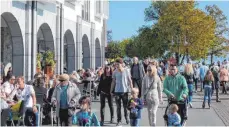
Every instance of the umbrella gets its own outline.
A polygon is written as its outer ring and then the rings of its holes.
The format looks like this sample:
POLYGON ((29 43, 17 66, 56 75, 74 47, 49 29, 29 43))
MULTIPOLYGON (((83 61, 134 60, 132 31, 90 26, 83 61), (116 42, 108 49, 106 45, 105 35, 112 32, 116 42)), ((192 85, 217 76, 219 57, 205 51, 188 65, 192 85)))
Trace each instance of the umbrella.
POLYGON ((11 63, 9 63, 5 66, 4 73, 5 71, 5 75, 6 77, 9 70, 10 67, 12 66, 11 63))

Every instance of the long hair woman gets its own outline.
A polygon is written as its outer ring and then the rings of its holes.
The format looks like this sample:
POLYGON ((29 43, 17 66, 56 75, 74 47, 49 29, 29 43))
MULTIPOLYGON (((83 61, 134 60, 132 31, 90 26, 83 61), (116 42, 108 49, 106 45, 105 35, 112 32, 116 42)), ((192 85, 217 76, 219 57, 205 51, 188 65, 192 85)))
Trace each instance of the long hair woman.
POLYGON ((211 71, 209 70, 208 70, 206 75, 204 79, 204 100, 202 106, 202 108, 205 108, 205 103, 208 98, 208 105, 210 109, 211 105, 211 100, 212 86, 214 81, 214 77, 211 71))
POLYGON ((162 102, 162 85, 159 75, 158 77, 156 66, 153 65, 149 65, 147 68, 147 75, 143 78, 142 85, 142 97, 147 101, 148 117, 150 126, 156 126, 156 114, 159 104, 159 102, 162 102))
POLYGON ((111 95, 110 94, 111 85, 112 81, 112 74, 113 72, 111 67, 110 66, 106 66, 104 70, 104 73, 101 75, 100 80, 99 87, 98 85, 97 95, 100 95, 100 101, 101 105, 100 110, 101 122, 101 126, 103 126, 104 122, 105 106, 106 98, 108 99, 108 103, 110 110, 110 123, 113 123, 114 114, 113 103, 113 99, 111 95))
POLYGON ((185 67, 184 72, 184 76, 186 80, 188 87, 189 91, 188 96, 188 102, 191 108, 192 108, 192 102, 193 90, 194 76, 194 71, 192 65, 193 64, 186 64, 185 67))

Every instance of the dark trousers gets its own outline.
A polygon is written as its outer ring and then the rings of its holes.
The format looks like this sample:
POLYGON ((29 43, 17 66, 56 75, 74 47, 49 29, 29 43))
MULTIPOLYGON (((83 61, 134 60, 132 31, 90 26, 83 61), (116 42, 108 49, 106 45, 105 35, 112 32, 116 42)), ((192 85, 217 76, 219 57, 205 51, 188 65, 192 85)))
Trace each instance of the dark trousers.
POLYGON ((106 99, 107 97, 109 107, 110 109, 110 115, 112 120, 114 118, 114 114, 113 101, 113 97, 111 95, 105 94, 101 92, 100 97, 100 102, 101 106, 100 109, 101 121, 105 122, 104 121, 104 117, 105 107, 106 99))
POLYGON ((141 98, 141 92, 142 86, 141 79, 138 79, 132 78, 133 87, 136 88, 138 87, 139 91, 139 93, 138 97, 141 98))
POLYGON ((194 79, 195 87, 195 91, 197 91, 198 87, 198 79, 194 79))
POLYGON ((72 124, 72 118, 73 117, 69 116, 68 111, 68 109, 60 109, 59 113, 59 117, 61 126, 71 126, 72 124))
POLYGON ((38 120, 37 122, 38 118, 37 120, 38 115, 34 113, 32 108, 24 108, 25 113, 25 117, 24 120, 25 126, 38 126, 38 120))
POLYGON ((226 81, 221 81, 221 86, 223 87, 222 92, 223 93, 227 94, 227 91, 225 85, 226 85, 226 81))
POLYGON ((121 122, 122 119, 121 114, 121 99, 123 103, 124 113, 125 118, 127 121, 128 117, 127 107, 128 101, 128 93, 117 93, 116 92, 115 97, 117 108, 117 121, 120 122, 121 122))
POLYGON ((7 120, 7 119, 9 116, 10 109, 8 108, 6 109, 2 109, 1 116, 1 126, 6 126, 7 120))
POLYGON ((185 104, 177 104, 179 109, 178 108, 178 113, 181 117, 181 126, 186 119, 187 121, 187 103, 183 103, 185 104))

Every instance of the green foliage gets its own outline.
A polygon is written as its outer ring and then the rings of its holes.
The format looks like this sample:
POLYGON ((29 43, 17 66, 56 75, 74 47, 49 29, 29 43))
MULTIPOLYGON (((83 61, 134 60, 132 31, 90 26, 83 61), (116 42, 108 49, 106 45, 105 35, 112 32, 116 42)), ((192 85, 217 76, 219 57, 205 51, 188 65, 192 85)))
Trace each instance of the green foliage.
POLYGON ((54 68, 55 64, 54 57, 54 52, 53 52, 49 50, 50 51, 46 51, 44 55, 45 57, 45 61, 46 65, 51 66, 54 68))
POLYGON ((119 57, 121 57, 121 52, 122 52, 118 42, 110 42, 108 45, 106 51, 107 49, 106 54, 106 58, 115 59, 119 57))
POLYGON ((36 66, 37 68, 41 68, 41 62, 42 54, 41 53, 37 53, 36 60, 36 66))

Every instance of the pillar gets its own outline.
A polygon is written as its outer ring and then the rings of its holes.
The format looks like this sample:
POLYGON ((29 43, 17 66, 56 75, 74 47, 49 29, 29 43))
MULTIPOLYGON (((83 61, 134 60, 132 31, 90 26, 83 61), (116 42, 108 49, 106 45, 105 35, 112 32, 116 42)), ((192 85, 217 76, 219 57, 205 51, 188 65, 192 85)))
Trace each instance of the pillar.
POLYGON ((94 38, 95 34, 95 23, 91 22, 91 38, 90 43, 91 41, 90 46, 90 52, 91 50, 90 59, 91 59, 90 62, 91 60, 90 67, 90 68, 94 68, 95 70, 95 47, 96 49, 95 44, 95 36, 94 38))
POLYGON ((76 58, 77 56, 76 61, 76 68, 77 70, 82 68, 82 57, 83 59, 82 50, 82 18, 79 16, 77 16, 76 31, 76 51, 75 49, 76 53, 76 58))

